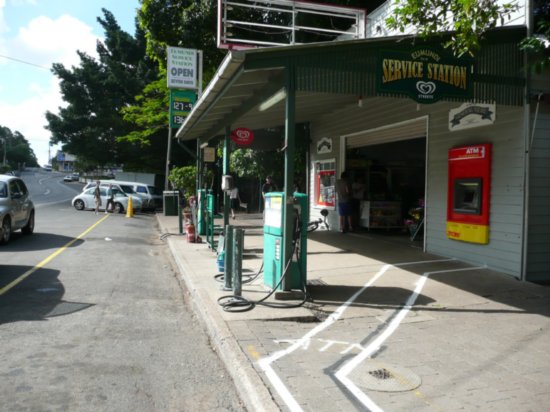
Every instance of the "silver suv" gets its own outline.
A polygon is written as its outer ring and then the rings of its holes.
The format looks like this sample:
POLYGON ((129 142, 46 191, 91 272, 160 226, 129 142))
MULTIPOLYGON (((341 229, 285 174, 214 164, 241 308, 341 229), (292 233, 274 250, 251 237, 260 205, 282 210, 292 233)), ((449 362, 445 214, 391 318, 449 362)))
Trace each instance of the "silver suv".
POLYGON ((35 214, 35 209, 28 190, 24 182, 18 177, 7 175, 0 175, 0 244, 7 243, 10 239, 12 232, 21 228, 22 234, 32 234, 34 230, 35 214))

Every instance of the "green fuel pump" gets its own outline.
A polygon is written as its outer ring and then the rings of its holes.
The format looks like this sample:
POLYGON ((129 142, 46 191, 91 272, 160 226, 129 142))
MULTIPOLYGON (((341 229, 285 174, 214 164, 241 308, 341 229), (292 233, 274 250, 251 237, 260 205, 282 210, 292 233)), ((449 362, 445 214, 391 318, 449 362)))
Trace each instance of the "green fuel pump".
POLYGON ((307 278, 307 247, 308 201, 307 194, 293 193, 294 206, 291 210, 294 215, 292 218, 295 222, 294 227, 294 233, 289 234, 293 239, 293 251, 286 275, 284 273, 288 262, 282 262, 284 227, 285 218, 284 214, 285 196, 284 192, 272 192, 266 193, 265 200, 264 223, 264 284, 273 289, 285 290, 298 289, 304 291, 307 278), (280 282, 284 274, 286 281, 280 282))

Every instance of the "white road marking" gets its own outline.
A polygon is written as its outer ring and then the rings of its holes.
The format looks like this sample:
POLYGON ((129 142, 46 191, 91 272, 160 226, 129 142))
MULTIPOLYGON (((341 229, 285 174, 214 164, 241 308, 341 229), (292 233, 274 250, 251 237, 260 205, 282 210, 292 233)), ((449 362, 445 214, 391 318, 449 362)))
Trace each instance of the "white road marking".
POLYGON ((311 338, 326 329, 338 320, 352 303, 369 287, 382 276, 391 268, 404 266, 451 261, 456 259, 443 259, 441 260, 432 260, 412 262, 390 265, 385 265, 358 291, 338 308, 323 322, 299 339, 285 350, 278 351, 268 357, 263 358, 258 361, 258 365, 264 372, 277 392, 291 411, 302 411, 302 409, 280 378, 271 366, 272 363, 302 347, 307 347, 311 338))
POLYGON ((366 359, 370 357, 379 350, 382 345, 397 329, 410 310, 413 306, 421 292, 430 274, 455 272, 471 270, 483 269, 487 267, 470 267, 466 268, 428 272, 423 273, 422 277, 416 282, 416 287, 414 291, 409 297, 404 306, 392 320, 380 335, 357 355, 345 364, 336 372, 335 377, 367 408, 372 412, 382 411, 382 409, 377 405, 358 387, 348 378, 349 374, 366 359))

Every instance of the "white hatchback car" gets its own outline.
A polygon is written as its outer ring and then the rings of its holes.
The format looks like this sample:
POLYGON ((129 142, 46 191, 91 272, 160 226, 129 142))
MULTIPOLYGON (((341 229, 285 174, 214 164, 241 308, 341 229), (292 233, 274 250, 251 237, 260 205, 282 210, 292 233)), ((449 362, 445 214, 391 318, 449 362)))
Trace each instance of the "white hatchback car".
POLYGON ((35 209, 28 190, 24 182, 20 178, 10 175, 0 175, 0 244, 8 242, 13 231, 20 229, 23 234, 32 234, 34 230, 35 216, 35 209))
MULTIPOLYGON (((78 210, 95 209, 95 204, 94 195, 95 187, 91 187, 73 198, 72 205, 78 210)), ((115 187, 113 187, 114 205, 114 212, 118 213, 122 213, 128 209, 128 205, 129 195, 115 187)), ((104 211, 107 203, 107 188, 102 185, 100 187, 101 204, 100 209, 104 211)), ((132 196, 132 207, 134 211, 141 211, 142 207, 142 202, 140 198, 132 196)))

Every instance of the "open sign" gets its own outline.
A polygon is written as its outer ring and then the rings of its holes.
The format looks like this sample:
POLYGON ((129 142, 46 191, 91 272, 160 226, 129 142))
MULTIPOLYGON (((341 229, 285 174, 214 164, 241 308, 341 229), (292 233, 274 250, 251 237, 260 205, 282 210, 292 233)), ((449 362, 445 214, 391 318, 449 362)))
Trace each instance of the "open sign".
POLYGON ((234 142, 239 146, 248 146, 253 143, 254 138, 254 134, 252 130, 247 128, 237 128, 231 132, 230 138, 234 142))

